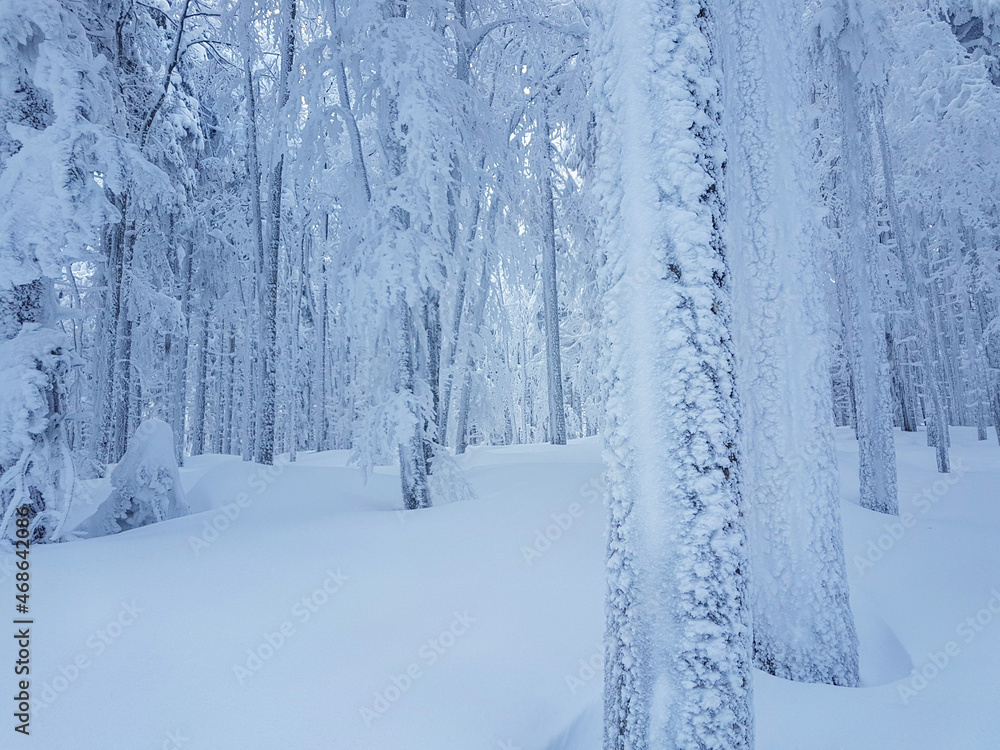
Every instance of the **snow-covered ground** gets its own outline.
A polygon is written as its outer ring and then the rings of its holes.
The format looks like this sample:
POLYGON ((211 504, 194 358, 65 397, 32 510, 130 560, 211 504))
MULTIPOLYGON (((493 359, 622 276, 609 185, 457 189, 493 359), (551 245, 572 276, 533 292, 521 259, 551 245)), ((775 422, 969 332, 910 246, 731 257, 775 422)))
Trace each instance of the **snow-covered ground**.
MULTIPOLYGON (((346 453, 300 454, 297 464, 267 468, 216 455, 191 459, 181 474, 194 515, 110 537, 32 548, 32 688, 35 701, 31 738, 17 745, 48 750, 234 749, 455 750, 599 750, 604 533, 599 441, 586 439, 571 445, 473 449, 458 461, 478 497, 417 512, 396 512, 397 478, 385 470, 370 475, 346 466, 346 453)), ((923 435, 897 435, 902 515, 899 521, 857 508, 857 450, 847 431, 838 432, 852 601, 862 640, 862 689, 791 683, 756 672, 756 724, 759 750, 923 750, 996 748, 1000 731, 1000 455, 995 438, 978 444, 971 430, 955 429, 952 477, 939 477, 923 435)), ((14 601, 7 558, 0 600, 14 601)), ((0 660, 13 664, 12 638, 4 638, 0 660)), ((110 489, 97 481, 91 511, 110 489)))

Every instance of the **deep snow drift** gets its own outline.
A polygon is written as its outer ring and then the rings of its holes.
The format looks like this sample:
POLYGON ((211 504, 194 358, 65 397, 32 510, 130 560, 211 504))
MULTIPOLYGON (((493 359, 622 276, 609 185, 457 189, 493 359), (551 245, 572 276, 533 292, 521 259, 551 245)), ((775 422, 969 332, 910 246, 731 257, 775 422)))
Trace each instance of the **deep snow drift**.
MULTIPOLYGON (((457 461, 477 497, 408 514, 395 509, 399 481, 390 471, 363 472, 345 465, 346 453, 300 454, 298 463, 267 468, 216 455, 190 459, 180 475, 194 515, 103 538, 32 548, 33 734, 20 745, 48 750, 132 750, 144 748, 410 750, 599 749, 605 519, 599 441, 583 440, 564 448, 543 445, 473 449, 457 461)), ((995 748, 1000 731, 1000 510, 1000 454, 995 439, 979 444, 972 430, 954 429, 953 476, 941 477, 923 434, 896 434, 902 509, 899 521, 857 508, 857 447, 846 430, 838 432, 852 601, 861 637, 863 689, 796 684, 755 672, 757 747, 761 750, 922 750, 995 748)), ((107 480, 92 483, 92 505, 78 506, 69 526, 78 525, 111 491, 107 480)), ((0 598, 13 601, 12 559, 4 557, 0 598)), ((15 658, 9 637, 0 649, 7 665, 15 658)))

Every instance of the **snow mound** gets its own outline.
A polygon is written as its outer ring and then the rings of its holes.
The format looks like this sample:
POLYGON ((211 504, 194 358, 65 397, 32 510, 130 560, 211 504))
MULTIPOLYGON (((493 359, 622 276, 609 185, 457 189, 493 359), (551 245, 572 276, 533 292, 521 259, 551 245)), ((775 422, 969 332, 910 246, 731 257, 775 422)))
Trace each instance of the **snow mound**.
POLYGON ((76 530, 90 537, 105 536, 189 514, 174 452, 174 442, 171 427, 163 421, 151 419, 143 422, 137 429, 124 456, 112 472, 111 477, 112 492, 76 530))
POLYGON ((909 675, 914 666, 911 656, 905 648, 892 628, 870 608, 855 601, 853 608, 859 640, 861 684, 865 687, 872 687, 892 683, 909 675))
POLYGON ((603 714, 601 701, 594 701, 584 710, 577 715, 568 726, 545 745, 543 750, 600 750, 601 744, 598 738, 603 737, 603 714))

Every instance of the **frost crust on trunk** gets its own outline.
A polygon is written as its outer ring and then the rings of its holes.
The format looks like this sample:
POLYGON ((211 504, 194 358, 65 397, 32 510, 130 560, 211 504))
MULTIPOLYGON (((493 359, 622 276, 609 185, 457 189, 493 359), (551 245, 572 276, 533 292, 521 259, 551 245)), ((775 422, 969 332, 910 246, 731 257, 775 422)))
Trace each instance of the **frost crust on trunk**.
POLYGON ((739 750, 752 748, 751 637, 746 582, 748 554, 740 504, 737 409, 729 328, 728 272, 720 231, 724 211, 718 181, 725 158, 718 121, 719 75, 713 53, 713 6, 697 1, 623 0, 605 4, 596 46, 601 162, 599 189, 606 218, 601 237, 607 252, 605 318, 607 341, 605 380, 609 421, 605 455, 610 489, 605 664, 605 749, 614 750, 723 748, 739 750))
POLYGON ((802 31, 802 0, 734 0, 723 17, 727 28, 720 38, 724 52, 725 86, 724 120, 728 137, 727 224, 733 282, 734 334, 738 383, 743 411, 743 483, 753 564, 752 591, 755 667, 791 680, 853 686, 858 684, 858 642, 850 606, 841 521, 825 311, 815 252, 819 197, 806 122, 808 114, 807 41, 802 31))

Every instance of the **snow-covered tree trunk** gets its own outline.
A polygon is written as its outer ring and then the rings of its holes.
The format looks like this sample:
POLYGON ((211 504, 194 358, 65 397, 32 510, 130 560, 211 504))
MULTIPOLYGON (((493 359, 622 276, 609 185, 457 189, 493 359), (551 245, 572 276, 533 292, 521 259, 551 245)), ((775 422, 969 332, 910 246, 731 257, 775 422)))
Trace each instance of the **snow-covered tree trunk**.
MULTIPOLYGON (((472 280, 468 267, 463 264, 458 281, 458 292, 453 308, 453 315, 450 328, 445 339, 442 354, 442 372, 443 378, 440 407, 438 418, 438 444, 447 445, 450 422, 452 393, 455 380, 458 375, 460 384, 467 382, 467 370, 457 372, 459 363, 457 357, 459 343, 462 334, 465 306, 468 293, 468 286, 472 280)), ((467 233, 466 246, 470 248, 477 232, 482 202, 481 196, 477 201, 467 233)), ((479 165, 481 170, 486 158, 482 158, 479 165)), ((463 398, 462 391, 459 397, 463 398)))
POLYGON ((209 330, 212 308, 208 307, 201 315, 198 348, 196 355, 195 374, 195 390, 190 433, 192 455, 202 455, 205 451, 205 440, 208 382, 208 358, 209 330))
POLYGON ((458 291, 454 304, 450 330, 445 333, 442 351, 441 373, 442 379, 440 401, 437 423, 437 442, 444 447, 448 442, 449 419, 451 414, 451 403, 453 385, 455 380, 455 357, 458 341, 461 331, 466 295, 466 289, 469 277, 467 268, 463 267, 458 282, 458 291))
MULTIPOLYGON (((251 264, 253 269, 248 286, 250 290, 243 290, 243 308, 249 313, 253 313, 258 326, 258 344, 264 340, 264 324, 261 318, 261 273, 265 263, 266 252, 263 233, 263 216, 261 202, 261 185, 262 173, 259 151, 259 132, 257 110, 257 93, 252 64, 253 47, 250 34, 253 23, 250 2, 240 5, 239 21, 242 33, 240 40, 243 59, 243 78, 246 114, 246 180, 251 212, 250 231, 254 246, 251 264), (248 298, 253 297, 253 307, 248 298)), ((254 408, 260 393, 261 375, 257 349, 244 337, 240 408, 242 416, 241 443, 241 456, 245 461, 253 460, 262 411, 254 408)))
POLYGON ((259 310, 261 330, 261 340, 259 350, 258 372, 260 378, 259 401, 256 405, 259 426, 256 438, 255 460, 259 463, 269 465, 273 463, 275 444, 276 422, 277 361, 277 311, 279 251, 280 247, 281 203, 283 160, 282 154, 273 170, 270 188, 269 238, 265 250, 263 268, 260 284, 260 299, 259 310))
POLYGON ((743 457, 742 478, 754 575, 751 582, 755 666, 790 680, 853 686, 858 684, 858 642, 850 607, 840 514, 839 481, 832 422, 833 408, 827 349, 827 322, 816 251, 818 190, 807 125, 809 94, 802 0, 737 0, 729 5, 720 45, 724 51, 724 120, 728 137, 726 183, 729 256, 733 282, 733 335, 742 415, 743 457))
POLYGON ((543 221, 542 285, 543 289, 543 312, 546 340, 546 358, 549 416, 549 435, 551 444, 566 445, 566 428, 559 329, 559 308, 557 274, 555 225, 555 209, 551 173, 553 168, 551 135, 547 102, 542 107, 540 127, 542 142, 543 158, 541 168, 542 197, 544 214, 543 221))
MULTIPOLYGON (((285 151, 285 132, 279 121, 275 126, 276 132, 275 148, 277 152, 270 183, 268 226, 268 240, 264 255, 260 310, 261 319, 260 402, 257 407, 260 411, 260 430, 257 436, 256 461, 263 464, 272 464, 274 459, 276 427, 277 365, 277 319, 278 275, 281 242, 283 182, 285 151)), ((297 0, 285 0, 283 14, 285 16, 281 50, 281 66, 278 87, 278 112, 283 112, 289 100, 295 45, 297 0)))
MULTIPOLYGON (((927 446, 936 448, 939 472, 946 473, 950 470, 949 457, 951 415, 947 396, 948 388, 954 386, 954 381, 947 377, 947 368, 943 360, 947 348, 943 345, 940 319, 942 306, 937 281, 932 276, 932 268, 928 238, 925 234, 919 243, 917 253, 918 274, 924 281, 923 285, 924 291, 923 302, 927 328, 927 369, 926 380, 944 384, 938 391, 940 402, 940 416, 927 421, 927 446)), ((917 223, 922 226, 926 223, 921 214, 917 223)))
POLYGON ((117 388, 117 375, 120 364, 116 356, 118 323, 125 301, 122 296, 124 267, 125 235, 124 217, 127 207, 127 195, 114 200, 114 205, 120 212, 121 220, 103 233, 106 257, 102 265, 102 272, 105 288, 105 301, 100 317, 99 333, 101 372, 96 384, 98 389, 95 398, 99 422, 95 431, 94 448, 94 459, 99 465, 117 461, 121 455, 117 450, 118 441, 115 436, 122 431, 116 427, 119 416, 117 388))
POLYGON ((892 411, 891 383, 886 346, 884 288, 877 239, 876 201, 872 172, 875 163, 872 145, 871 94, 864 91, 855 72, 841 56, 837 62, 843 132, 843 184, 847 226, 844 235, 852 341, 852 369, 854 377, 860 456, 860 503, 862 507, 892 515, 898 515, 897 483, 892 411))
POLYGON ((308 221, 303 223, 299 246, 298 268, 293 285, 292 301, 291 360, 291 370, 289 378, 288 398, 288 432, 287 439, 289 454, 289 461, 294 462, 297 458, 298 371, 299 367, 300 345, 300 329, 303 288, 305 281, 307 252, 306 247, 309 228, 308 221))
POLYGON ((462 377, 456 423, 455 450, 456 454, 464 453, 468 445, 468 421, 471 399, 472 379, 471 374, 474 368, 474 364, 469 337, 477 335, 482 324, 489 290, 489 252, 484 248, 479 280, 474 292, 473 310, 467 336, 464 342, 464 350, 459 346, 460 360, 463 364, 462 377))
POLYGON ((725 155, 721 138, 714 5, 696 0, 622 0, 603 4, 607 15, 596 48, 603 203, 606 222, 601 235, 609 257, 606 301, 608 417, 606 448, 610 498, 605 665, 605 750, 694 750, 698 748, 750 749, 753 745, 750 616, 746 585, 748 558, 740 495, 739 427, 730 338, 729 279, 721 227, 724 210, 720 181, 725 155))
POLYGON ((1000 434, 1000 414, 997 414, 991 386, 991 375, 989 358, 986 344, 984 340, 983 319, 983 303, 977 294, 969 294, 969 324, 978 367, 980 408, 977 427, 979 440, 988 440, 988 426, 991 420, 1000 434))
MULTIPOLYGON (((931 342, 928 330, 929 323, 928 311, 924 309, 926 290, 921 290, 913 264, 913 250, 910 238, 909 228, 904 226, 895 191, 895 176, 892 168, 891 153, 881 102, 876 102, 874 120, 878 142, 885 195, 892 229, 896 240, 896 254, 902 270, 905 289, 904 298, 913 317, 913 326, 916 334, 924 377, 925 395, 929 412, 929 430, 936 434, 944 434, 947 430, 940 385, 933 363, 931 342)), ((949 472, 950 464, 946 441, 939 441, 936 452, 939 472, 949 472)))
POLYGON ((419 410, 414 402, 415 370, 414 336, 412 312, 403 294, 399 292, 396 305, 396 322, 398 326, 395 343, 397 394, 399 400, 398 429, 399 435, 398 444, 401 486, 404 508, 409 509, 425 508, 431 505, 428 478, 427 457, 423 442, 423 427, 419 420, 419 410))
MULTIPOLYGON (((410 509, 430 507, 431 499, 428 477, 431 454, 428 443, 432 426, 427 421, 418 392, 418 374, 428 379, 427 359, 419 356, 423 353, 416 323, 427 321, 414 314, 414 309, 423 312, 437 290, 427 287, 426 281, 418 278, 420 263, 415 251, 421 227, 415 227, 411 213, 394 194, 399 191, 415 190, 417 181, 410 172, 407 143, 411 140, 416 123, 406 120, 401 112, 400 102, 404 95, 402 83, 393 71, 384 70, 384 114, 381 124, 381 138, 385 148, 390 189, 389 217, 390 225, 385 250, 397 262, 390 282, 391 312, 389 323, 393 346, 396 398, 394 420, 400 467, 401 491, 404 507, 410 509)), ((390 0, 383 8, 391 52, 384 61, 387 66, 400 64, 394 57, 409 47, 400 43, 406 36, 403 29, 415 30, 418 19, 409 18, 407 0, 390 0)))
POLYGON ((175 453, 179 467, 183 466, 186 442, 187 386, 188 361, 190 338, 192 264, 193 242, 189 240, 186 244, 179 274, 182 323, 183 328, 174 345, 176 349, 174 368, 173 399, 171 419, 173 436, 175 441, 175 453))
POLYGON ((981 271, 975 230, 963 224, 960 228, 960 240, 962 247, 960 265, 957 276, 957 291, 964 364, 965 376, 969 389, 971 420, 975 422, 978 441, 988 441, 988 433, 990 404, 987 365, 979 316, 973 291, 977 286, 977 278, 981 276, 981 271))
POLYGON ((233 428, 235 407, 234 402, 236 392, 235 387, 235 342, 235 336, 232 324, 227 322, 223 328, 223 342, 222 363, 220 370, 222 397, 222 407, 220 417, 221 422, 219 452, 223 454, 231 454, 233 450, 233 428))
MULTIPOLYGON (((318 310, 316 314, 316 385, 318 393, 314 403, 315 419, 314 430, 316 451, 328 450, 329 421, 327 401, 328 362, 327 345, 329 333, 329 283, 327 277, 326 259, 321 253, 318 282, 319 287, 318 310)), ((325 221, 324 240, 328 240, 328 216, 325 221)))
POLYGON ((121 212, 119 222, 108 235, 110 242, 105 269, 108 298, 102 317, 102 344, 106 365, 106 378, 98 395, 98 400, 101 423, 98 435, 97 461, 102 464, 117 462, 125 452, 129 429, 130 398, 132 390, 131 341, 132 322, 128 315, 131 262, 133 258, 135 231, 135 222, 128 219, 132 206, 126 193, 114 203, 121 212))
MULTIPOLYGON (((241 399, 240 410, 242 415, 241 436, 241 458, 245 461, 252 461, 254 457, 254 450, 256 431, 255 405, 258 379, 256 375, 256 360, 248 354, 244 357, 241 381, 241 399)), ((252 345, 244 339, 244 348, 252 350, 252 345)))
POLYGON ((428 384, 431 392, 431 399, 429 419, 425 420, 423 441, 428 470, 432 470, 434 451, 434 437, 437 431, 437 424, 440 417, 441 384, 442 332, 440 316, 440 293, 434 289, 428 289, 423 306, 424 343, 426 347, 426 363, 428 384))

